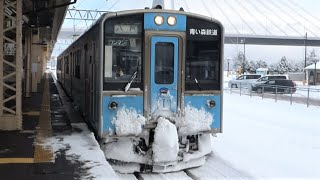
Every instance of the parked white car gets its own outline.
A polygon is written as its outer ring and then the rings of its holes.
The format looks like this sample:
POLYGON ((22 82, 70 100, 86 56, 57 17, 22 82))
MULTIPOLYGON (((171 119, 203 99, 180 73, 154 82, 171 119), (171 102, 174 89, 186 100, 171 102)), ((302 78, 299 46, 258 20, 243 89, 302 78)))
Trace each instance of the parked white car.
POLYGON ((242 75, 238 77, 238 78, 234 80, 230 80, 228 84, 228 87, 234 88, 238 88, 242 86, 246 86, 252 83, 253 83, 259 79, 262 75, 256 74, 244 74, 246 75, 242 75))

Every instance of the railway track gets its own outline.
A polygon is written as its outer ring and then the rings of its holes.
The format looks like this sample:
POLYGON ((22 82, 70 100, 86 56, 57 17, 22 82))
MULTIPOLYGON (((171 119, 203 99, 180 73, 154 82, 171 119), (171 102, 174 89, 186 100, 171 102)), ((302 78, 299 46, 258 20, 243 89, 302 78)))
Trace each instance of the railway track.
POLYGON ((236 169, 230 164, 221 158, 222 157, 215 156, 212 152, 208 157, 205 165, 199 167, 177 172, 167 173, 148 173, 146 174, 142 173, 128 174, 124 174, 116 173, 120 179, 131 180, 151 180, 149 179, 156 180, 169 180, 173 179, 186 180, 192 180, 192 179, 196 180, 215 179, 240 179, 238 180, 254 179, 249 175, 236 169))

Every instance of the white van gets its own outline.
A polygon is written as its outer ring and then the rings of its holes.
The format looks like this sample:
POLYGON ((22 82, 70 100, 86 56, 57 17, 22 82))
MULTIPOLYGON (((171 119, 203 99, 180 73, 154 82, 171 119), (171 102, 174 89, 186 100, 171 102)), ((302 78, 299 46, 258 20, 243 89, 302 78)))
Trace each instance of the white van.
POLYGON ((234 80, 230 80, 228 84, 228 87, 235 88, 237 88, 241 86, 246 86, 256 81, 258 80, 256 79, 258 79, 263 75, 255 74, 244 74, 246 75, 242 75, 238 77, 238 78, 234 80))
POLYGON ((267 75, 268 74, 269 74, 268 68, 259 68, 256 70, 256 74, 261 74, 263 76, 267 75))

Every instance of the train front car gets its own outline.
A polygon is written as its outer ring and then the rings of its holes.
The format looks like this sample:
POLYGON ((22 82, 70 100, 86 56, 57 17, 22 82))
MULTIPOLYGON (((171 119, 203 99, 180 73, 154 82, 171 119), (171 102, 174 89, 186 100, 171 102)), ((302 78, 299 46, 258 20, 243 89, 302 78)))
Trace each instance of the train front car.
POLYGON ((211 134, 220 133, 222 124, 222 86, 223 28, 219 22, 213 19, 179 11, 149 10, 122 12, 107 15, 104 22, 103 43, 104 50, 103 54, 104 64, 102 68, 103 83, 101 116, 102 120, 100 131, 100 135, 103 139, 102 148, 106 157, 115 170, 125 173, 144 171, 161 172, 177 171, 183 169, 199 166, 205 163, 206 155, 211 152, 211 134))

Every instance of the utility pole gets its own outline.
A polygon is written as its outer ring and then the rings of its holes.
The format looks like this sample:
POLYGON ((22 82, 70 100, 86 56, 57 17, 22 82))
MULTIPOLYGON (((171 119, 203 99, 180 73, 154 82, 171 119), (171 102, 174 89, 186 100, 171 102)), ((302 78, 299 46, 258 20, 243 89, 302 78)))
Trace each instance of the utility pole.
POLYGON ((230 60, 232 59, 228 58, 227 61, 227 66, 228 70, 227 77, 229 77, 230 71, 230 67, 229 69, 230 60))
POLYGON ((317 66, 317 60, 315 60, 315 65, 314 74, 313 78, 314 76, 314 86, 316 86, 316 82, 317 72, 316 64, 317 66))
POLYGON ((171 7, 173 11, 175 8, 174 4, 174 0, 171 0, 171 7))
POLYGON ((161 6, 162 9, 165 9, 165 4, 164 0, 153 0, 152 8, 157 8, 155 7, 161 6))
POLYGON ((243 43, 244 47, 244 52, 243 57, 242 68, 243 70, 242 69, 244 75, 245 70, 245 62, 246 58, 245 45, 246 41, 245 43, 245 38, 243 39, 241 39, 241 43, 243 43))
MULTIPOLYGON (((307 33, 306 31, 304 43, 305 47, 305 57, 304 58, 305 62, 304 66, 306 69, 307 64, 306 60, 307 62, 307 33)), ((307 78, 306 70, 304 70, 305 74, 305 82, 307 78)))

